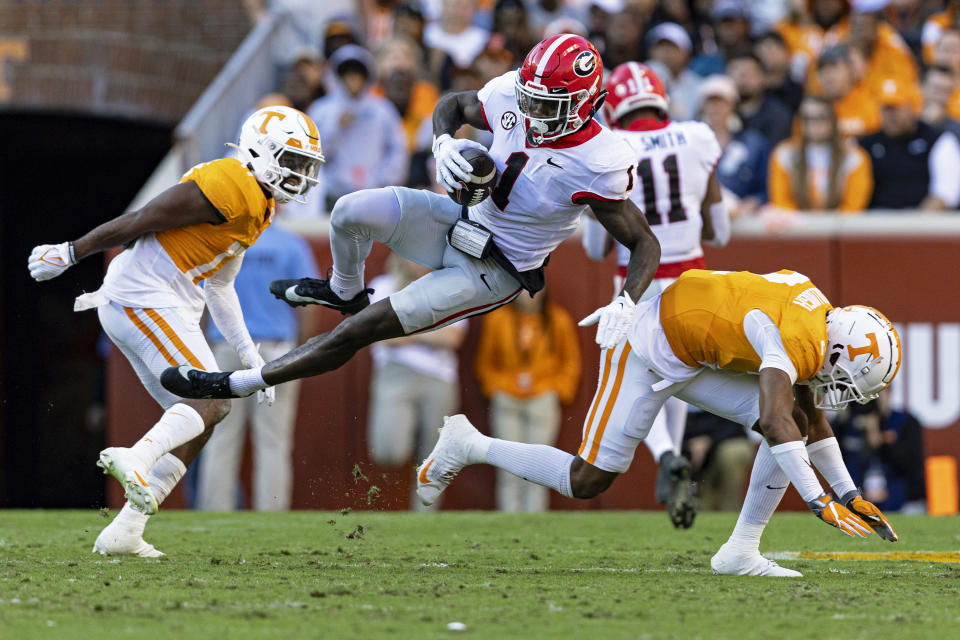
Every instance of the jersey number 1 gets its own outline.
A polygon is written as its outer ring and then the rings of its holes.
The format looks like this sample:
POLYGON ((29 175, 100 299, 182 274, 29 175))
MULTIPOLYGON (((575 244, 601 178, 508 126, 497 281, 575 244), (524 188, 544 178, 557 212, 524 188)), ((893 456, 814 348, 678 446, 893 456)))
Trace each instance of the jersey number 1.
POLYGON ((508 158, 506 165, 507 165, 491 195, 493 201, 500 210, 505 210, 509 202, 509 196, 518 177, 529 159, 529 156, 523 152, 514 152, 508 158))
MULTIPOLYGON (((643 185, 645 209, 645 214, 648 224, 652 226, 663 224, 663 219, 656 205, 657 200, 651 161, 648 157, 638 164, 637 173, 643 185)), ((670 209, 667 218, 669 222, 678 222, 688 219, 681 201, 680 188, 680 182, 677 158, 674 153, 663 160, 663 167, 669 178, 670 209)))

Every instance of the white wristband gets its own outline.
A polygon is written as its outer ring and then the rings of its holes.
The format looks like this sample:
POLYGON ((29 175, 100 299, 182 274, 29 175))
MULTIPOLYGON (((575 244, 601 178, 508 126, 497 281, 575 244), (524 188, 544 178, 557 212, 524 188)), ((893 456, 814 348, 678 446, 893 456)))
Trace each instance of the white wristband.
POLYGON ((770 450, 779 465, 794 486, 805 502, 810 502, 824 493, 808 460, 805 448, 802 442, 798 440, 788 442, 771 447, 770 450))
POLYGON ((843 496, 851 491, 855 491, 856 487, 843 461, 841 452, 836 437, 829 437, 807 445, 806 449, 811 461, 831 486, 838 497, 843 496))

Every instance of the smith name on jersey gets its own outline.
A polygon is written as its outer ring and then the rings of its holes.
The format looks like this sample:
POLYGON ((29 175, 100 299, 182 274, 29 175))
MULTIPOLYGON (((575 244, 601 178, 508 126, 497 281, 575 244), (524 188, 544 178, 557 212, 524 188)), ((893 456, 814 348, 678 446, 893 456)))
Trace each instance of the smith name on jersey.
MULTIPOLYGON (((658 123, 652 126, 648 119, 633 122, 630 128, 616 130, 632 148, 636 164, 637 185, 630 197, 645 214, 649 225, 659 240, 661 247, 661 263, 665 265, 688 262, 702 257, 701 237, 703 222, 701 214, 701 207, 706 194, 710 177, 720 158, 722 151, 714 133, 705 123, 691 121, 658 123)), ((629 249, 618 244, 618 263, 624 265, 628 261, 629 249)))
POLYGON ((178 307, 184 309, 199 322, 204 306, 204 295, 198 284, 218 271, 229 259, 241 255, 272 222, 275 205, 274 199, 266 196, 253 174, 238 159, 224 158, 195 166, 183 176, 181 182, 194 181, 222 219, 220 224, 203 223, 144 235, 109 264, 102 291, 106 297, 122 305, 155 308, 178 307))
POLYGON ((487 83, 478 93, 487 127, 494 135, 489 151, 501 175, 491 197, 470 209, 468 217, 491 230, 498 246, 520 272, 538 268, 555 248, 576 229, 585 197, 617 202, 628 198, 634 185, 633 170, 637 157, 623 139, 593 120, 578 131, 553 141, 534 146, 529 144, 515 94, 516 71, 511 71, 487 83))

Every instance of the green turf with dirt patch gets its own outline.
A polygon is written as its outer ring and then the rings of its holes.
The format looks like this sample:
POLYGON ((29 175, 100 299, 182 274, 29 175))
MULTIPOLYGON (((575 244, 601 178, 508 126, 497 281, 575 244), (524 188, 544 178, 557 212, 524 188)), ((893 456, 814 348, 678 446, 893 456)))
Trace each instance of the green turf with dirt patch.
POLYGON ((169 555, 162 559, 110 558, 90 553, 94 538, 108 520, 96 511, 0 511, 0 639, 210 638, 216 640, 251 638, 581 638, 588 640, 615 638, 960 638, 960 563, 951 560, 960 548, 959 518, 893 517, 902 541, 890 544, 873 534, 868 541, 850 539, 807 514, 776 514, 760 549, 782 555, 781 564, 804 572, 800 579, 737 578, 713 576, 708 561, 733 528, 735 514, 701 514, 692 530, 674 531, 663 512, 568 512, 531 515, 505 515, 483 512, 425 514, 297 512, 280 514, 163 512, 152 518, 145 538, 169 555), (464 632, 446 629, 451 621, 466 624, 464 632), (953 552, 930 556, 904 552, 953 552))

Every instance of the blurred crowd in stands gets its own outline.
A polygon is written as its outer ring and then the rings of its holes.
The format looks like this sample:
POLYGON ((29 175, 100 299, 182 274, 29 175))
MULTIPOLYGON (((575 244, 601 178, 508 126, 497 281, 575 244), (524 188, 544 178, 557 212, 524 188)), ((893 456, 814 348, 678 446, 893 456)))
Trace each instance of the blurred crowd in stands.
MULTIPOLYGON (((672 120, 698 119, 710 124, 725 150, 717 171, 733 216, 774 210, 835 211, 850 214, 879 209, 951 210, 960 206, 960 183, 953 175, 960 157, 960 0, 537 0, 342 0, 338 3, 313 3, 296 0, 249 0, 252 12, 274 9, 292 14, 297 27, 279 89, 294 106, 308 112, 319 125, 328 162, 323 169, 323 192, 301 216, 325 213, 339 196, 358 189, 397 184, 433 189, 430 116, 438 98, 443 92, 476 89, 492 78, 518 66, 534 43, 550 35, 567 31, 587 36, 600 50, 607 70, 629 60, 644 61, 659 74, 668 89, 672 120)), ((460 134, 485 142, 485 132, 469 130, 460 134)))

